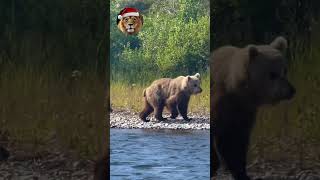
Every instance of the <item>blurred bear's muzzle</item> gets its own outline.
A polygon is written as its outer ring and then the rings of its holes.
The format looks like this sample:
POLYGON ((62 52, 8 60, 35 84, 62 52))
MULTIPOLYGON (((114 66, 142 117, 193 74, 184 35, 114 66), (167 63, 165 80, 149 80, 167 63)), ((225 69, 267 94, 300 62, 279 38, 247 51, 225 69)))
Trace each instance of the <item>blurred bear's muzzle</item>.
POLYGON ((279 99, 288 100, 289 100, 293 98, 296 92, 295 88, 291 85, 291 83, 286 80, 283 80, 282 83, 283 84, 282 89, 280 92, 281 95, 280 96, 281 98, 279 99))
POLYGON ((289 89, 286 97, 285 98, 289 100, 293 98, 296 93, 296 89, 289 83, 289 89))

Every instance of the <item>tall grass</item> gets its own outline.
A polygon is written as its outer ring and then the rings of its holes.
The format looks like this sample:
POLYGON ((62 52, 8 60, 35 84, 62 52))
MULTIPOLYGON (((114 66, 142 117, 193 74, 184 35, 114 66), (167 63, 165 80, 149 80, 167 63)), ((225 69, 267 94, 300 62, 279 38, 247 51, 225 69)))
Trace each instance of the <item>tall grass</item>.
MULTIPOLYGON (((128 81, 111 81, 110 95, 111 101, 113 108, 124 109, 128 109, 137 112, 141 111, 143 107, 143 91, 146 87, 150 85, 152 80, 149 76, 147 81, 145 82, 137 77, 135 81, 130 80, 134 83, 128 83, 128 81)), ((192 97, 189 104, 189 111, 199 113, 197 112, 205 113, 209 113, 210 103, 210 84, 209 75, 205 74, 206 75, 202 75, 202 81, 201 86, 204 91, 200 94, 192 97)), ((153 79, 154 81, 160 77, 153 79)))
POLYGON ((77 154, 83 157, 95 157, 101 149, 106 125, 103 107, 104 101, 103 83, 98 81, 94 73, 86 72, 82 72, 82 76, 77 79, 71 77, 72 72, 61 72, 58 68, 50 66, 41 67, 33 66, 22 66, 8 65, 2 69, 0 81, 0 90, 1 132, 8 134, 10 143, 20 146, 26 145, 32 148, 28 151, 39 151, 52 149, 53 147, 64 151, 73 151, 77 154))

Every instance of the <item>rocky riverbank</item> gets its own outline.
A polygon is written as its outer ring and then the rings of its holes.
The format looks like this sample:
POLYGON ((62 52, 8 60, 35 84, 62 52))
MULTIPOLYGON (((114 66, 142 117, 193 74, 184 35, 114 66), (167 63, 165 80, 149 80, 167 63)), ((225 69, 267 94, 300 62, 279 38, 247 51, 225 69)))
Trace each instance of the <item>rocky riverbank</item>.
MULTIPOLYGON (((320 180, 320 174, 319 170, 320 170, 318 166, 311 168, 303 168, 305 169, 298 168, 298 165, 294 163, 291 164, 290 162, 283 161, 281 162, 267 162, 259 164, 253 164, 249 165, 248 172, 249 176, 253 178, 253 179, 270 180, 320 180)), ((231 174, 225 170, 221 170, 219 171, 218 172, 218 176, 215 178, 218 180, 232 180, 231 174)))
MULTIPOLYGON (((144 122, 139 119, 138 114, 128 110, 114 110, 110 115, 110 127, 113 128, 137 128, 160 129, 169 129, 202 130, 209 130, 210 128, 210 118, 209 114, 197 114, 189 113, 189 118, 193 118, 189 121, 186 121, 182 119, 183 118, 179 116, 176 120, 168 118, 167 120, 159 122, 152 116, 154 115, 150 115, 152 121, 148 122, 144 122)), ((164 117, 169 117, 169 114, 164 114, 164 117)))
POLYGON ((44 152, 38 155, 29 155, 23 152, 14 151, 10 148, 12 154, 8 160, 0 162, 0 180, 14 180, 18 179, 25 180, 29 179, 38 180, 88 180, 93 179, 93 161, 85 160, 78 160, 71 158, 66 155, 62 153, 46 153, 44 152))

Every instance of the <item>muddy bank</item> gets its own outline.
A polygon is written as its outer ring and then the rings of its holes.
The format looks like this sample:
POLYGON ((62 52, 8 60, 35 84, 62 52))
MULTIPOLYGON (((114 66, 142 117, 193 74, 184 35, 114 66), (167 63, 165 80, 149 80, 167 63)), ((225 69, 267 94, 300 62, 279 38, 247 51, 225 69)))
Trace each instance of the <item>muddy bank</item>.
POLYGON ((114 110, 114 111, 110 113, 110 127, 113 128, 136 128, 159 129, 177 129, 200 130, 209 130, 210 128, 210 118, 209 114, 200 114, 202 113, 196 114, 190 113, 188 114, 189 118, 193 118, 190 121, 186 121, 182 119, 183 118, 179 116, 177 119, 171 119, 169 118, 169 114, 164 114, 164 118, 165 117, 169 119, 159 122, 152 116, 154 115, 150 115, 152 121, 148 122, 144 122, 140 120, 137 113, 127 110, 114 110))

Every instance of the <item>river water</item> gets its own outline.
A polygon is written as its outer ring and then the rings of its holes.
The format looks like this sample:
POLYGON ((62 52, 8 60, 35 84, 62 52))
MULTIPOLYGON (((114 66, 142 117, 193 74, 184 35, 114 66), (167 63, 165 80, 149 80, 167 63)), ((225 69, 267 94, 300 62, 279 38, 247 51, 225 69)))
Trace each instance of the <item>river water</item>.
POLYGON ((162 130, 140 129, 111 129, 110 133, 111 143, 111 158, 110 163, 111 180, 194 180, 209 180, 210 154, 210 139, 208 130, 162 130))

